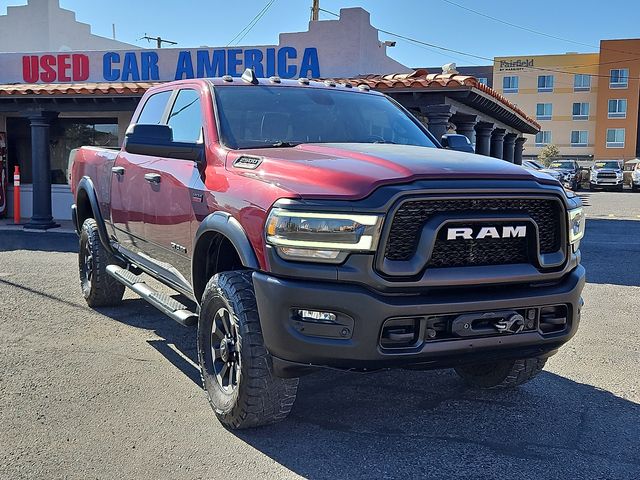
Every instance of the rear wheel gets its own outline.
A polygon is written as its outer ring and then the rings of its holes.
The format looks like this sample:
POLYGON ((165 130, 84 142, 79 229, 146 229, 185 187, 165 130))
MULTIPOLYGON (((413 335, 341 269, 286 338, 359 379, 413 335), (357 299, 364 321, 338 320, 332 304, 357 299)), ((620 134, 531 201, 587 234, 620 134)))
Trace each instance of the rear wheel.
POLYGON ((212 407, 221 423, 231 429, 249 428, 279 422, 288 416, 296 397, 298 378, 285 379, 273 376, 272 359, 264 345, 250 271, 217 273, 208 283, 203 294, 198 326, 198 352, 203 384, 212 407))
POLYGON ((546 358, 538 358, 533 358, 514 360, 507 360, 485 364, 469 365, 462 366, 455 368, 456 373, 470 386, 474 388, 485 389, 501 389, 512 388, 525 383, 533 378, 542 371, 546 362, 546 358))
POLYGON ((106 268, 109 264, 117 263, 116 259, 106 250, 100 241, 97 224, 93 218, 89 218, 83 223, 80 235, 79 256, 79 274, 83 296, 90 307, 111 306, 120 303, 124 295, 125 287, 107 273, 106 268))

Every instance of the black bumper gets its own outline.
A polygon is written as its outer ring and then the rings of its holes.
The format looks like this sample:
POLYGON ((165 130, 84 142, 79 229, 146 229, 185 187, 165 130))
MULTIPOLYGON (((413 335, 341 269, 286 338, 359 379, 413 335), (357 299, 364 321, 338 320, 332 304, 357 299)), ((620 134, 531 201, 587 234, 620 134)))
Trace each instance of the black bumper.
POLYGON ((522 358, 551 355, 577 332, 582 303, 581 294, 585 280, 585 269, 579 265, 560 281, 551 285, 535 286, 527 284, 496 288, 458 288, 430 290, 428 294, 405 296, 379 294, 361 286, 334 282, 315 282, 280 278, 259 272, 254 273, 253 278, 265 344, 274 359, 276 373, 286 377, 300 374, 305 367, 316 366, 362 370, 413 365, 420 365, 425 368, 445 368, 465 363, 484 362, 506 358, 522 358), (538 330, 517 333, 419 342, 410 349, 389 349, 381 347, 381 334, 383 325, 388 319, 398 317, 473 313, 547 306, 548 305, 566 305, 568 316, 566 325, 562 331, 544 335, 538 330), (345 328, 326 327, 327 336, 322 336, 323 324, 307 330, 301 329, 294 313, 296 309, 335 312, 345 328))

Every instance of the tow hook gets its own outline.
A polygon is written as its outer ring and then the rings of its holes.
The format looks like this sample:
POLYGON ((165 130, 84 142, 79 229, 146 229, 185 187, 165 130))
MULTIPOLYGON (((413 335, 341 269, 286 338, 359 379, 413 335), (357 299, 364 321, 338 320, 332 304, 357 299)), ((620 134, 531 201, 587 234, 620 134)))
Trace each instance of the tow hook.
POLYGON ((517 313, 512 315, 505 319, 500 320, 495 323, 495 327, 499 333, 504 334, 513 334, 520 333, 524 329, 525 325, 525 320, 523 316, 517 313))

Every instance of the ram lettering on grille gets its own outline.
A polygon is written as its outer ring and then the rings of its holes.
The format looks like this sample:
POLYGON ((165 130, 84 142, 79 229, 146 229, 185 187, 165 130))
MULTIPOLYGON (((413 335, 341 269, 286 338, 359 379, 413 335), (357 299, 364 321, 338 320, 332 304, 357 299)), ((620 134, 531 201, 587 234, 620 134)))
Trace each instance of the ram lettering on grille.
MULTIPOLYGON (((428 220, 435 215, 460 214, 478 215, 487 214, 506 214, 525 215, 531 218, 537 226, 540 254, 553 253, 560 249, 562 210, 561 204, 553 199, 539 199, 513 198, 491 199, 421 199, 404 201, 395 213, 388 236, 384 255, 388 261, 407 261, 415 255, 423 227, 428 220)), ((440 237, 436 239, 428 267, 444 267, 530 263, 527 235, 529 229, 520 225, 490 225, 479 225, 477 229, 471 229, 471 235, 465 230, 465 235, 456 235, 456 238, 440 237), (482 230, 483 226, 489 230, 482 230)), ((459 231, 466 226, 453 229, 459 231)))

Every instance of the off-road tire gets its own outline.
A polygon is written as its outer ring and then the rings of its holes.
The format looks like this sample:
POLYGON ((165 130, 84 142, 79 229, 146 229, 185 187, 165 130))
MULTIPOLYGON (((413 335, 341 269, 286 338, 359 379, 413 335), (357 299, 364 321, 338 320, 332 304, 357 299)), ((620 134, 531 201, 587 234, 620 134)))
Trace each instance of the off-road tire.
POLYGON ((217 274, 209 280, 202 297, 198 326, 198 354, 203 385, 211 405, 221 423, 229 429, 243 429, 275 423, 285 419, 292 409, 297 394, 298 378, 281 378, 274 376, 271 356, 265 349, 250 271, 231 271, 217 274), (214 324, 218 323, 218 319, 225 317, 224 309, 228 312, 226 317, 234 331, 229 338, 233 345, 224 349, 226 354, 232 350, 236 363, 231 362, 237 374, 233 374, 236 383, 232 385, 231 374, 227 372, 229 381, 224 386, 224 379, 218 380, 227 359, 222 360, 222 344, 214 332, 214 324), (230 337, 235 333, 235 341, 230 337), (220 346, 214 351, 218 342, 220 346))
POLYGON ((100 241, 97 224, 93 218, 89 218, 83 223, 80 234, 79 251, 78 257, 80 281, 82 292, 87 304, 91 307, 113 306, 121 303, 126 287, 109 275, 106 270, 107 266, 118 262, 104 247, 100 241))
POLYGON ((472 388, 485 389, 504 389, 513 388, 529 381, 542 371, 546 362, 546 358, 527 358, 529 359, 508 360, 486 364, 462 366, 455 368, 456 373, 472 388))

